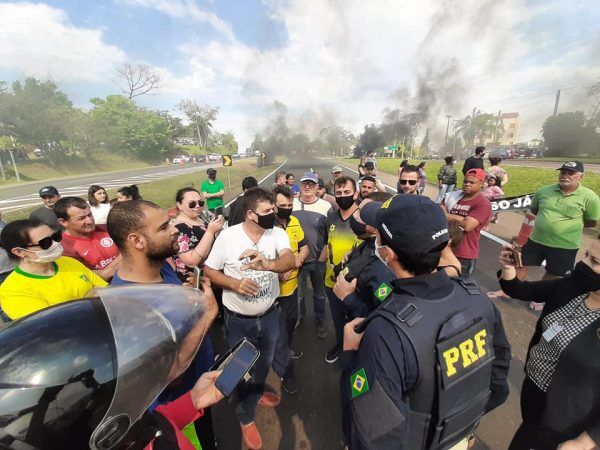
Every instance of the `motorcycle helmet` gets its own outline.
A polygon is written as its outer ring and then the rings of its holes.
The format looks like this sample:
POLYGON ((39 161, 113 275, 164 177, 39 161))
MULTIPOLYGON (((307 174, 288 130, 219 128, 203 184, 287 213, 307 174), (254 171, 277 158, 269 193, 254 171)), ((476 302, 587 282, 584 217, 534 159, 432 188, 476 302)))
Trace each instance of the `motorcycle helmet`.
POLYGON ((118 448, 123 439, 168 383, 183 373, 190 364, 206 332, 207 324, 202 318, 206 303, 205 295, 199 290, 170 285, 132 285, 95 290, 92 297, 59 304, 0 327, 0 449, 32 450, 43 449, 56 450, 81 449, 105 450, 118 448))

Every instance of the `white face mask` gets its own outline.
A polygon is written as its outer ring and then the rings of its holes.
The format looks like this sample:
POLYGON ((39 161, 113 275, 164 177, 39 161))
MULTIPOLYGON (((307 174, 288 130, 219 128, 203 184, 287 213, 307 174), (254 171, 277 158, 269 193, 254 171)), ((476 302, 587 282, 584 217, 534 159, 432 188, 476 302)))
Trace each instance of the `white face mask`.
POLYGON ((376 257, 384 264, 389 267, 387 263, 380 253, 379 249, 386 247, 388 246, 382 246, 377 243, 377 240, 375 243, 375 248, 374 252, 376 257))
POLYGON ((34 258, 29 258, 30 261, 35 262, 42 263, 46 263, 53 262, 59 258, 63 255, 63 248, 60 242, 53 242, 52 246, 48 249, 44 250, 32 251, 37 256, 34 258))

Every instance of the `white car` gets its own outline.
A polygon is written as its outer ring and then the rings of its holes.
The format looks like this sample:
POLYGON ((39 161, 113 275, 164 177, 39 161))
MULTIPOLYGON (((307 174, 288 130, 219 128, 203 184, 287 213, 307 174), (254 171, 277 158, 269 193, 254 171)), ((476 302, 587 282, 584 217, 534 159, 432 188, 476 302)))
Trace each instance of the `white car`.
POLYGON ((185 160, 183 156, 177 156, 173 158, 172 163, 175 164, 184 164, 185 162, 185 160))
POLYGON ((209 156, 209 160, 212 161, 219 161, 221 160, 221 156, 212 154, 210 155, 209 156))

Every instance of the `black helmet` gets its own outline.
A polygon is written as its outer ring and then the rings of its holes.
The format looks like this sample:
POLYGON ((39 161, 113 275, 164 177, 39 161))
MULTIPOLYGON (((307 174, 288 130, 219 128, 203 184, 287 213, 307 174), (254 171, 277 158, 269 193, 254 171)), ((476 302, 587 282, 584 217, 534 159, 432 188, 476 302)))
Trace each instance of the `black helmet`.
POLYGON ((96 290, 96 296, 65 303, 40 311, 0 328, 0 449, 87 449, 101 450, 118 448, 124 437, 169 382, 181 374, 191 362, 206 330, 206 323, 201 318, 206 300, 200 291, 179 286, 159 285, 134 285, 96 290))

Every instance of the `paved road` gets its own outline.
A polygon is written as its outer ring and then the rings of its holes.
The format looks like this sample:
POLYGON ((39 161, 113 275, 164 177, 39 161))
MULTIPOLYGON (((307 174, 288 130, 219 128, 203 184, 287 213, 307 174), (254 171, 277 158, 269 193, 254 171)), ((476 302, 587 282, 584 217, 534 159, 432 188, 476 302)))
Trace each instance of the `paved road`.
MULTIPOLYGON (((556 169, 561 166, 560 162, 549 161, 530 159, 519 159, 515 160, 503 160, 502 165, 513 166, 526 167, 543 168, 556 169)), ((600 164, 584 163, 584 167, 586 172, 590 172, 600 174, 600 164)))
MULTIPOLYGON (((258 408, 257 421, 266 449, 325 449, 330 450, 342 448, 341 441, 339 386, 339 372, 336 366, 324 362, 324 355, 333 344, 330 316, 327 309, 327 319, 331 334, 324 340, 318 340, 315 336, 314 323, 310 315, 305 326, 297 330, 294 345, 296 349, 304 352, 304 357, 296 362, 296 369, 301 387, 296 395, 283 394, 281 405, 274 409, 258 408)), ((510 301, 497 300, 513 350, 513 359, 509 376, 511 392, 508 402, 484 418, 477 432, 479 438, 476 449, 505 449, 520 421, 519 392, 523 377, 523 367, 527 345, 532 334, 537 317, 525 304, 514 300, 510 301)), ((224 402, 215 409, 215 426, 223 449, 242 449, 240 430, 230 404, 224 402)), ((498 289, 495 273, 498 267, 497 260, 500 245, 490 239, 482 239, 481 257, 474 275, 486 292, 498 289)), ((328 161, 312 159, 301 161, 289 161, 282 169, 295 174, 297 179, 309 166, 326 178, 333 164, 328 161)), ((212 333, 216 348, 224 348, 222 327, 213 327, 212 333)), ((279 380, 271 373, 268 380, 269 385, 277 392, 281 392, 279 380)), ((264 186, 270 185, 270 178, 264 186)))
POLYGON ((169 165, 115 172, 104 174, 97 174, 60 179, 52 181, 45 181, 28 183, 21 185, 15 185, 0 189, 0 209, 4 212, 14 211, 40 204, 38 192, 41 187, 51 185, 57 187, 61 195, 82 195, 87 196, 88 187, 92 184, 99 184, 107 189, 116 188, 133 184, 140 184, 203 170, 208 166, 221 166, 220 161, 209 164, 201 164, 169 165))

